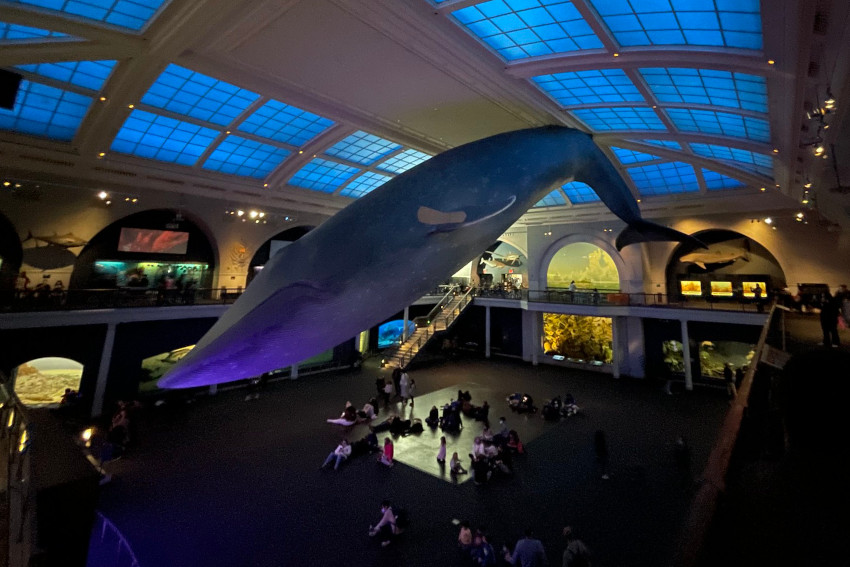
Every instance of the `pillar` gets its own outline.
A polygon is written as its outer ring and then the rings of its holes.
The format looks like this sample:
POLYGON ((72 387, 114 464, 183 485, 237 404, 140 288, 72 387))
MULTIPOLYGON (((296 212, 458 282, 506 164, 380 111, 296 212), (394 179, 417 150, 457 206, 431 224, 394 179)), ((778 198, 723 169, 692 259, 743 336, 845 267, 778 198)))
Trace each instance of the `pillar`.
POLYGON ((105 391, 108 379, 111 360, 111 356, 114 345, 116 327, 116 323, 109 323, 108 325, 101 356, 97 380, 94 393, 91 412, 91 417, 97 417, 102 414, 104 401, 105 391))
POLYGON ((297 379, 298 377, 298 364, 293 364, 290 368, 290 379, 297 379))
POLYGON ((491 308, 488 304, 485 308, 485 358, 490 358, 491 354, 491 308))
POLYGON ((403 320, 402 343, 406 342, 408 335, 409 306, 404 308, 403 320))
POLYGON ((683 349, 683 360, 685 379, 685 389, 689 391, 693 390, 693 380, 691 358, 689 337, 687 325, 687 320, 681 320, 681 338, 683 349))

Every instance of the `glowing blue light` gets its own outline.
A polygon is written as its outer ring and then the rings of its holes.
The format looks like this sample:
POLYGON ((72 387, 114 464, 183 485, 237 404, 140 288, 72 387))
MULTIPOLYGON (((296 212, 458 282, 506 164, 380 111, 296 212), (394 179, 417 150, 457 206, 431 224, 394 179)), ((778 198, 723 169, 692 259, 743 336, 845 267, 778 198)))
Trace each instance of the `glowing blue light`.
POLYGON ((69 38, 73 37, 63 33, 11 23, 0 22, 0 40, 5 42, 24 41, 36 39, 53 38, 69 38))
POLYGON ((575 204, 587 203, 600 201, 598 194, 588 185, 581 182, 573 181, 562 186, 562 188, 571 202, 575 204))
POLYGON ((68 62, 46 63, 19 65, 15 67, 34 74, 82 87, 99 92, 115 65, 117 61, 81 61, 79 62, 68 62))
POLYGON ((229 174, 263 178, 273 171, 291 152, 285 149, 236 136, 228 136, 210 155, 204 164, 203 168, 229 174))
POLYGON ((8 0, 13 3, 36 6, 42 8, 134 30, 141 30, 153 17, 166 0, 8 0))
POLYGON ((563 194, 560 190, 556 189, 547 195, 542 199, 535 204, 532 208, 537 208, 554 206, 565 205, 567 204, 563 194))
POLYGON ((57 140, 68 141, 73 139, 92 101, 89 97, 23 79, 20 85, 13 111, 0 108, 0 128, 26 134, 35 135, 57 140))
POLYGON ((739 180, 721 174, 714 171, 702 168, 702 173, 707 189, 712 190, 718 190, 739 188, 744 186, 745 184, 739 180))
POLYGON ((338 142, 323 152, 326 154, 364 165, 369 165, 397 150, 403 146, 362 131, 358 131, 338 142))
POLYGON ((393 173, 400 174, 430 159, 430 155, 412 149, 408 149, 398 154, 390 157, 375 167, 393 173))
POLYGON ((257 94, 224 82, 173 64, 170 64, 142 98, 144 104, 220 125, 227 125, 259 97, 257 94))
POLYGON ((354 198, 358 198, 368 193, 384 184, 392 179, 392 177, 368 171, 355 179, 340 191, 340 195, 354 198))
POLYGON ((728 107, 767 113, 767 90, 765 78, 760 76, 716 70, 679 68, 644 68, 639 70, 653 94, 660 102, 673 103, 700 104, 728 107))
POLYGON ((561 73, 532 77, 533 81, 559 103, 564 106, 598 103, 625 102, 643 102, 644 98, 622 69, 606 69, 585 71, 561 73))
POLYGON ((681 145, 677 142, 666 140, 658 140, 644 139, 642 140, 632 140, 640 143, 644 143, 661 147, 678 150, 682 149, 681 145))
POLYGON ((620 148, 612 146, 610 149, 612 150, 620 162, 625 165, 659 160, 660 158, 656 156, 642 152, 628 149, 620 148))
POLYGON ((762 49, 762 30, 759 0, 589 0, 619 44, 623 47, 657 45, 679 45, 736 48, 758 50, 762 49))
POLYGON ((268 102, 247 118, 239 125, 238 129, 258 136, 282 142, 296 146, 301 146, 333 125, 333 121, 290 105, 273 100, 268 102))
POLYGON ((667 130, 652 108, 634 107, 613 107, 609 108, 577 109, 569 111, 594 131, 606 130, 667 130))
POLYGON ((332 193, 338 188, 355 175, 361 171, 357 168, 318 158, 314 158, 291 178, 288 183, 292 185, 324 192, 332 193))
POLYGON ((129 116, 113 141, 111 148, 114 151, 162 161, 184 165, 194 165, 198 159, 219 134, 217 131, 171 118, 157 115, 136 109, 129 116))
POLYGON ((672 194, 688 192, 699 192, 699 185, 693 167, 689 164, 681 162, 667 162, 660 164, 654 164, 630 168, 627 171, 641 195, 646 196, 672 194))
POLYGON ((691 109, 669 108, 665 110, 678 130, 686 132, 697 132, 707 134, 713 134, 748 139, 760 142, 770 142, 769 124, 766 120, 730 113, 691 109))
POLYGON ((581 50, 601 48, 602 44, 570 0, 492 0, 457 10, 452 15, 462 25, 508 61, 537 56, 581 50))
POLYGON ((736 166, 759 173, 767 173, 772 172, 773 164, 773 160, 772 156, 756 153, 749 151, 731 147, 711 144, 689 143, 691 150, 697 155, 704 157, 720 160, 731 163, 736 166))

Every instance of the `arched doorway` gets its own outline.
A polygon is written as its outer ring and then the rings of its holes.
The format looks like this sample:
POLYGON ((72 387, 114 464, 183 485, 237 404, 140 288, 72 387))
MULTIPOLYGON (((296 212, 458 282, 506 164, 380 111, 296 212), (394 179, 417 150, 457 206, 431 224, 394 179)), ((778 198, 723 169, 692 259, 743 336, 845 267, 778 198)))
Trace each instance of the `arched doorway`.
POLYGON ((552 257, 547 268, 546 277, 546 288, 568 288, 573 281, 579 291, 596 289, 601 292, 615 292, 620 290, 620 277, 618 269, 613 259, 605 250, 594 244, 587 242, 573 242, 561 247, 552 257))
POLYGON ((250 263, 246 281, 248 285, 253 279, 262 269, 272 256, 293 242, 299 239, 315 227, 309 226, 296 226, 280 232, 271 238, 259 247, 253 257, 250 263))
POLYGON ((67 389, 78 394, 84 369, 83 364, 71 359, 59 357, 44 357, 31 360, 21 364, 13 370, 14 390, 21 402, 30 407, 56 407, 60 405, 67 389))
POLYGON ((180 211, 169 209, 155 209, 132 214, 109 225, 92 238, 77 257, 70 283, 71 289, 93 289, 130 287, 142 289, 155 288, 165 279, 172 278, 179 284, 191 284, 197 288, 209 288, 212 284, 215 265, 215 251, 206 233, 198 224, 185 218, 180 211))
POLYGON ((508 291, 528 288, 528 259, 518 248, 506 242, 499 240, 489 247, 480 257, 474 268, 481 288, 494 288, 508 291))

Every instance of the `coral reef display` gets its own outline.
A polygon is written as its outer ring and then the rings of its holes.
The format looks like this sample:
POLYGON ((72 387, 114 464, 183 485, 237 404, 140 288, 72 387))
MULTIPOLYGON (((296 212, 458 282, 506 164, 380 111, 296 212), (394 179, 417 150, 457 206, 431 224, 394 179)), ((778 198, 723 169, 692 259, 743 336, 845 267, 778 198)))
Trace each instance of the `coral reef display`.
POLYGON ((612 319, 604 317, 582 316, 561 314, 543 313, 543 343, 544 353, 548 355, 560 355, 577 362, 592 362, 609 364, 613 362, 613 352, 612 319))
MULTIPOLYGON (((729 363, 734 369, 751 365, 754 354, 755 345, 731 341, 702 341, 698 347, 701 375, 705 377, 722 379, 724 364, 729 363)), ((662 343, 664 362, 672 372, 684 372, 684 367, 681 341, 669 340, 662 343)))

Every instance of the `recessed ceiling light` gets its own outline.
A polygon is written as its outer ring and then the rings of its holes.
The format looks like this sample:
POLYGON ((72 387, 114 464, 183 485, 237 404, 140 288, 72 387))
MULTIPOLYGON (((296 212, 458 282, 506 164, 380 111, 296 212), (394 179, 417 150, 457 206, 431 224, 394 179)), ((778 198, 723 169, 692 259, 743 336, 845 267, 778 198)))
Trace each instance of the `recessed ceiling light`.
POLYGON ((103 96, 99 97, 99 99, 102 103, 103 102, 107 101, 107 97, 103 96))
POLYGON ((135 107, 135 105, 133 104, 129 104, 128 107, 130 109, 134 109, 135 107))
POLYGON ((775 61, 771 59, 766 62, 770 65, 774 65, 775 63, 775 61))

